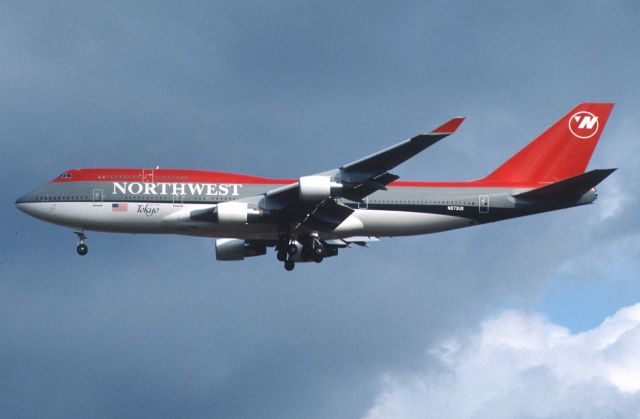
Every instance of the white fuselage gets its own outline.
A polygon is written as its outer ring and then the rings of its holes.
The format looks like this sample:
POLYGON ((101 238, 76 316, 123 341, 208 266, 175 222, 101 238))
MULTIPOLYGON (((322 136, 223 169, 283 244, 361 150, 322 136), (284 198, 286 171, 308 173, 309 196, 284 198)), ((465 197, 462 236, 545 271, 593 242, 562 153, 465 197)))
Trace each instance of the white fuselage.
MULTIPOLYGON (((185 204, 134 202, 128 202, 126 212, 113 207, 113 203, 104 201, 100 203, 84 202, 34 202, 17 204, 22 211, 44 221, 81 230, 128 233, 173 234, 218 237, 234 237, 252 239, 276 239, 278 232, 278 225, 270 223, 224 224, 201 221, 193 221, 188 216, 194 210, 210 208, 212 204, 185 204)), ((437 214, 367 209, 356 209, 353 214, 346 219, 330 234, 322 234, 327 238, 336 238, 354 236, 400 236, 431 233, 469 226, 476 223, 472 220, 461 217, 437 214)))

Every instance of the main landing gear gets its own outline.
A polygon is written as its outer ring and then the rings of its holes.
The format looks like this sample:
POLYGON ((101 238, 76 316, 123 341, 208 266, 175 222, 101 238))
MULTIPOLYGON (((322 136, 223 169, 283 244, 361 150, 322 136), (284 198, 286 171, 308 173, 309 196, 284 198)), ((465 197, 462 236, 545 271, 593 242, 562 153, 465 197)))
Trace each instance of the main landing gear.
POLYGON ((284 262, 284 266, 287 271, 291 271, 295 268, 295 263, 293 259, 298 252, 298 247, 296 243, 292 237, 281 236, 276 247, 277 253, 277 260, 283 262, 284 262))
POLYGON ((310 250, 311 256, 311 258, 314 262, 319 263, 323 261, 325 254, 325 250, 323 244, 316 238, 315 237, 312 241, 312 245, 310 250))
POLYGON ((277 259, 282 262, 292 258, 296 255, 298 251, 298 247, 293 239, 294 238, 281 237, 276 248, 277 252, 277 259))
POLYGON ((86 241, 86 236, 83 231, 77 231, 73 233, 75 233, 79 240, 79 243, 77 247, 77 253, 81 256, 85 256, 88 252, 88 247, 84 242, 85 239, 86 241))
POLYGON ((313 261, 317 263, 321 263, 326 255, 326 251, 322 242, 316 237, 311 236, 304 239, 299 239, 300 243, 297 242, 291 237, 284 236, 280 238, 276 247, 278 261, 284 262, 284 266, 287 271, 292 271, 295 266, 294 258, 298 258, 299 261, 313 261), (299 248, 301 243, 302 245, 301 251, 299 248))
POLYGON ((290 271, 292 271, 293 270, 295 266, 295 262, 291 259, 287 259, 284 263, 285 270, 290 271))

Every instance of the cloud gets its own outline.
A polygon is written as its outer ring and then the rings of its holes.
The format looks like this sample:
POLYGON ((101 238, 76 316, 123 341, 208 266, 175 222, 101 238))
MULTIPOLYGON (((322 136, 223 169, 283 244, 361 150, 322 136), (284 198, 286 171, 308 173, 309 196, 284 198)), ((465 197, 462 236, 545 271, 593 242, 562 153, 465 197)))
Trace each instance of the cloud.
MULTIPOLYGON (((359 2, 283 3, 205 2, 186 5, 120 2, 55 5, 3 2, 0 6, 0 62, 0 171, 6 196, 15 198, 70 167, 185 167, 289 177, 325 170, 369 154, 459 114, 469 117, 458 134, 396 170, 403 179, 470 179, 483 176, 582 100, 611 100, 618 103, 591 166, 621 168, 602 184, 596 207, 584 207, 431 236, 384 240, 369 249, 351 249, 321 264, 301 265, 288 276, 272 255, 236 264, 215 263, 212 240, 166 236, 89 234, 90 255, 79 259, 71 231, 33 220, 16 211, 11 198, 1 205, 0 284, 0 391, 0 410, 6 416, 79 416, 354 417, 367 412, 377 394, 377 378, 385 372, 403 384, 402 373, 424 366, 424 350, 463 328, 472 328, 503 304, 535 304, 550 282, 570 274, 580 290, 586 273, 604 289, 620 289, 609 304, 616 308, 635 300, 618 273, 637 272, 638 229, 633 198, 638 195, 638 125, 637 49, 632 41, 640 36, 635 3, 613 8, 593 2, 584 7, 524 5, 517 7, 445 1, 385 5, 359 2)), ((554 300, 585 318, 602 319, 603 303, 576 306, 574 287, 554 300)), ((449 342, 462 351, 469 342, 460 339, 449 342)), ((605 382, 606 390, 634 397, 605 382)), ((456 361, 457 350, 441 354, 456 361)))
POLYGON ((408 376, 386 375, 383 380, 384 388, 367 414, 368 418, 454 417, 459 418, 491 417, 496 418, 527 417, 640 417, 640 303, 621 309, 591 330, 575 334, 539 315, 515 310, 508 310, 493 318, 484 321, 477 331, 445 341, 429 352, 429 361, 436 361, 434 365, 419 373, 408 376))
POLYGON ((628 206, 633 203, 634 200, 631 194, 622 186, 620 181, 616 177, 608 181, 606 185, 607 191, 607 195, 606 200, 602 201, 598 207, 598 220, 589 220, 593 223, 602 221, 618 215, 628 206))

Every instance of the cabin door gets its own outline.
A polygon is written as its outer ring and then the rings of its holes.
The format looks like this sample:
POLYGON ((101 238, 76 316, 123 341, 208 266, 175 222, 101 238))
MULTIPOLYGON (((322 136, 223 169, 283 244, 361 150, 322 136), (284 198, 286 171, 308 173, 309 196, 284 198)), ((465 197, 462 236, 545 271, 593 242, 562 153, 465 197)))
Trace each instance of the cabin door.
POLYGON ((480 195, 479 198, 479 212, 482 213, 489 213, 489 205, 490 207, 489 200, 489 196, 487 195, 480 195))

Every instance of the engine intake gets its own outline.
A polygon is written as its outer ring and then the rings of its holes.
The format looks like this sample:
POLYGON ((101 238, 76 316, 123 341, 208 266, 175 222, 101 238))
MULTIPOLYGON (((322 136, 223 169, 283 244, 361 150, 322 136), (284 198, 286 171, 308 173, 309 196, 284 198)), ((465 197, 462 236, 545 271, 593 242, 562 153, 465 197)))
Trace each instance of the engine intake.
POLYGON ((216 253, 216 260, 221 261, 233 261, 244 260, 245 257, 252 257, 266 254, 266 245, 258 244, 240 239, 225 238, 221 239, 217 239, 215 243, 216 253))
POLYGON ((332 197, 332 195, 340 190, 342 185, 336 182, 332 182, 330 176, 305 176, 299 178, 299 193, 301 201, 317 201, 332 197))

